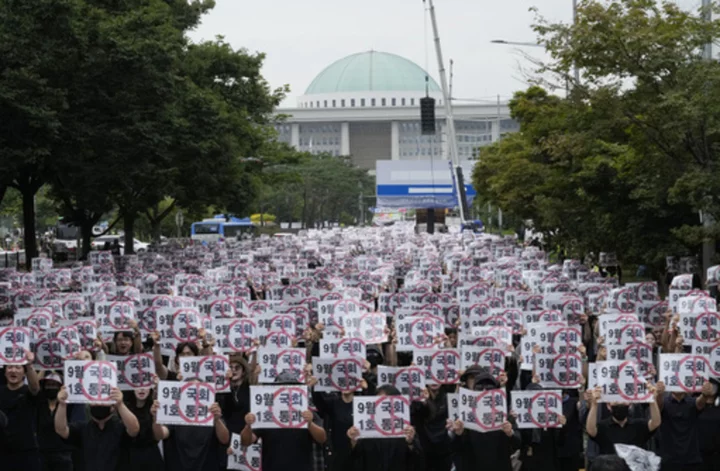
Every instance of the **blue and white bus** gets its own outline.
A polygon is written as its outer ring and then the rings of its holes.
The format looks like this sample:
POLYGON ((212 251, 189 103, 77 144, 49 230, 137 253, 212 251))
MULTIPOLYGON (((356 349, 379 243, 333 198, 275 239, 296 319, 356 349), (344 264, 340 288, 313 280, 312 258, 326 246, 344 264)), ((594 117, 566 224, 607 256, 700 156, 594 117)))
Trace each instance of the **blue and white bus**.
POLYGON ((228 219, 223 215, 219 215, 212 218, 191 224, 191 239, 200 241, 211 242, 216 242, 227 239, 233 239, 245 234, 255 235, 257 228, 248 218, 241 219, 232 217, 228 219))

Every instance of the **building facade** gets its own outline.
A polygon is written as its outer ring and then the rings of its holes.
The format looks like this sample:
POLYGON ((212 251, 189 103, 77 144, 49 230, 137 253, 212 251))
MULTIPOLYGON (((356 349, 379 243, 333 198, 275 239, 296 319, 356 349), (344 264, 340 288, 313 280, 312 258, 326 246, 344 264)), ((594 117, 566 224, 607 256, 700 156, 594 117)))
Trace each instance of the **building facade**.
MULTIPOLYGON (((350 155, 358 166, 374 172, 377 160, 448 160, 445 108, 440 87, 421 67, 403 57, 383 52, 369 51, 348 56, 331 64, 318 75, 299 99, 297 108, 278 109, 278 114, 288 116, 285 121, 276 125, 278 139, 304 151, 337 155, 350 155), (420 125, 420 99, 427 95, 436 99, 436 135, 422 135, 420 125)), ((495 141, 504 133, 516 131, 519 127, 509 116, 508 104, 496 103, 459 103, 453 100, 453 108, 460 160, 471 160, 476 157, 478 149, 495 141)))

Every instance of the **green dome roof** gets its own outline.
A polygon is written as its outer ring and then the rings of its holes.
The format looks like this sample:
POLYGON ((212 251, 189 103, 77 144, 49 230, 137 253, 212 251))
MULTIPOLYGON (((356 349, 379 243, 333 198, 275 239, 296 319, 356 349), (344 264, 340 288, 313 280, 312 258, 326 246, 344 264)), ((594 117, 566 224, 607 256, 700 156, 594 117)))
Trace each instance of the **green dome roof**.
MULTIPOLYGON (((416 64, 400 56, 388 53, 373 51, 369 51, 351 55, 337 61, 326 68, 315 78, 306 91, 306 95, 345 92, 385 91, 425 91, 425 82, 426 72, 416 64)), ((440 88, 430 76, 429 81, 429 91, 434 92, 439 92, 440 88)))

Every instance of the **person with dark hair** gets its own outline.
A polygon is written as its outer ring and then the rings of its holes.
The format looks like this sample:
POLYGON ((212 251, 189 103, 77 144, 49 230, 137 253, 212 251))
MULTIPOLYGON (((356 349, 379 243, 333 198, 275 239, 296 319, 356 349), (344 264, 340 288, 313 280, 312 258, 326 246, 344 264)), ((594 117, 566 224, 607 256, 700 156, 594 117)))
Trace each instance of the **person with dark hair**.
MULTIPOLYGON (((632 445, 645 449, 650 438, 655 431, 660 426, 662 421, 658 405, 654 400, 650 405, 650 420, 629 418, 629 403, 608 403, 607 407, 611 412, 611 418, 598 422, 598 406, 601 401, 601 389, 598 387, 593 390, 590 396, 591 403, 587 418, 586 429, 589 436, 597 442, 600 455, 608 455, 615 454, 615 444, 622 444, 632 445)), ((656 398, 661 396, 663 389, 650 387, 656 398)))
MULTIPOLYGON (((347 436, 350 440, 352 449, 350 458, 353 471, 398 471, 423 469, 423 455, 419 441, 416 436, 414 427, 409 426, 404 429, 404 438, 363 439, 357 427, 353 426, 347 430, 347 436)), ((382 396, 401 396, 400 392, 396 387, 389 385, 379 386, 375 395, 382 396)))
MULTIPOLYGON (((72 447, 56 434, 54 423, 58 405, 58 395, 63 383, 63 377, 55 372, 47 371, 40 380, 41 386, 41 391, 39 395, 37 436, 40 448, 42 467, 43 471, 73 471, 72 447)), ((71 410, 78 408, 82 405, 69 405, 66 410, 68 421, 73 414, 71 410)))
POLYGON ((449 471, 452 466, 450 443, 450 438, 447 432, 447 423, 449 418, 448 407, 448 393, 454 391, 454 385, 441 385, 431 384, 424 392, 424 401, 412 401, 412 408, 411 421, 416 431, 424 456, 427 471, 449 471))
POLYGON ((255 371, 250 371, 251 367, 242 355, 234 355, 230 357, 230 390, 229 394, 224 394, 220 396, 220 402, 226 424, 230 433, 240 434, 245 426, 245 415, 250 412, 251 407, 250 402, 250 385, 256 383, 255 371))
MULTIPOLYGON (((522 471, 561 471, 561 464, 558 455, 558 451, 564 443, 566 432, 566 418, 563 414, 559 419, 561 426, 560 428, 543 429, 538 428, 521 430, 521 447, 520 458, 523 464, 522 471)), ((538 383, 533 382, 525 389, 530 391, 535 390, 542 390, 538 383)))
POLYGON ((55 430, 58 435, 82 451, 84 466, 86 471, 96 471, 108 469, 116 469, 120 458, 122 438, 125 433, 131 437, 137 436, 140 428, 137 418, 127 407, 123 401, 123 392, 116 388, 112 388, 110 396, 116 405, 90 405, 91 420, 86 423, 75 423, 68 425, 67 418, 67 405, 68 393, 64 385, 58 394, 59 403, 55 415, 55 430))
POLYGON ((142 353, 143 351, 141 336, 137 323, 134 323, 133 330, 114 333, 112 342, 105 345, 104 350, 110 354, 123 356, 142 353))
MULTIPOLYGON (((511 422, 505 421, 501 430, 485 433, 481 433, 471 430, 465 430, 463 421, 457 420, 451 425, 454 436, 451 446, 455 454, 453 459, 457 468, 461 471, 466 471, 483 468, 498 471, 511 471, 511 453, 520 446, 520 435, 514 430, 511 422)), ((479 372, 466 379, 466 384, 475 391, 487 391, 502 388, 501 384, 485 369, 479 367, 479 372)), ((465 372, 467 376, 472 367, 465 372)))
POLYGON ((623 459, 616 455, 599 455, 594 461, 592 467, 587 471, 631 471, 623 459))
POLYGON ((40 457, 38 451, 39 447, 36 434, 37 416, 37 409, 40 402, 38 396, 40 389, 38 376, 32 365, 35 356, 28 351, 26 365, 5 365, 5 374, 6 384, 0 387, 0 409, 7 417, 7 424, 5 436, 5 447, 0 450, 0 462, 4 469, 15 469, 25 471, 35 471, 41 469, 40 457))
POLYGON ((160 336, 159 332, 152 332, 153 346, 153 354, 157 377, 161 380, 175 381, 178 379, 179 361, 179 357, 186 357, 197 356, 200 354, 200 350, 198 346, 195 342, 179 342, 175 350, 174 363, 175 371, 171 371, 165 366, 160 347, 160 336))
POLYGON ((151 412, 153 403, 152 398, 152 390, 147 387, 135 390, 125 398, 125 404, 138 420, 140 428, 138 435, 133 437, 126 433, 123 437, 122 444, 122 450, 119 463, 119 469, 135 471, 151 471, 162 470, 164 466, 163 459, 158 446, 159 441, 155 437, 153 430, 153 416, 151 412))
MULTIPOLYGON (((319 416, 310 410, 302 411, 302 417, 308 424, 307 429, 273 429, 253 430, 252 426, 257 421, 254 414, 248 413, 245 418, 246 425, 241 434, 242 446, 248 446, 262 439, 262 471, 283 471, 291 469, 295 471, 313 471, 313 443, 324 444, 327 437, 319 416)), ((299 384, 299 372, 285 370, 275 378, 275 384, 282 385, 299 384)))

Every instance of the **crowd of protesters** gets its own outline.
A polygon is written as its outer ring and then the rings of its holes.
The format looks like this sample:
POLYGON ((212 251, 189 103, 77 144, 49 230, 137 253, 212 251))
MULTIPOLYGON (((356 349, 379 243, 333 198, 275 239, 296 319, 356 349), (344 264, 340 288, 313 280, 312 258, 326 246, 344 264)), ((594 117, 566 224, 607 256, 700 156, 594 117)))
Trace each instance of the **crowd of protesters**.
MULTIPOLYGON (((410 353, 396 351, 397 333, 393 315, 387 314, 387 343, 368 345, 360 391, 354 392, 317 392, 311 366, 313 356, 317 356, 325 327, 311 316, 295 345, 307 348, 307 366, 303 381, 311 390, 311 407, 301 415, 308 427, 294 430, 258 429, 251 408, 251 387, 257 384, 261 366, 254 352, 230 355, 230 392, 217 394, 211 409, 213 420, 209 426, 165 425, 157 423, 157 389, 112 390, 113 405, 69 404, 62 370, 35 371, 33 351, 27 352, 25 364, 6 365, 0 379, 0 470, 124 470, 213 471, 227 469, 232 437, 239 436, 243 446, 261 443, 262 471, 332 471, 469 470, 594 471, 631 469, 630 463, 617 457, 616 444, 632 445, 661 457, 661 471, 720 471, 720 403, 717 378, 710 376, 696 393, 668 392, 653 366, 645 374, 654 399, 644 403, 605 402, 599 387, 587 388, 588 365, 608 359, 605 341, 598 333, 597 322, 607 310, 607 302, 599 311, 588 308, 572 321, 582 329, 583 379, 579 388, 562 389, 562 417, 558 428, 519 429, 511 413, 499 430, 483 433, 468 429, 449 412, 448 395, 462 387, 474 391, 504 389, 510 399, 514 391, 542 389, 533 369, 523 369, 522 334, 512 335, 512 352, 499 375, 478 365, 459 372, 456 384, 428 385, 412 403, 410 424, 399 439, 367 439, 353 425, 353 399, 356 395, 387 396, 404 394, 392 384, 378 384, 377 366, 409 366, 414 360, 410 353)), ((358 285, 358 259, 375 259, 371 266, 383 273, 373 290, 364 290, 361 299, 375 310, 382 310, 381 294, 420 291, 443 293, 465 284, 486 283, 494 289, 534 290, 524 278, 491 277, 499 263, 525 269, 529 259, 543 272, 556 275, 553 279, 577 287, 579 272, 590 281, 613 286, 614 281, 577 265, 569 275, 561 265, 552 266, 540 250, 523 248, 513 240, 467 234, 418 235, 398 229, 319 232, 280 240, 258 239, 242 242, 239 247, 208 246, 170 249, 146 255, 139 263, 181 259, 172 267, 183 267, 182 257, 203 261, 182 269, 202 275, 208 269, 222 267, 232 251, 253 253, 240 265, 259 266, 277 282, 288 286, 293 280, 292 269, 280 276, 278 253, 304 271, 331 273, 334 283, 318 278, 317 290, 339 290, 358 285), (455 254, 483 271, 484 276, 467 281, 467 272, 451 262, 455 254), (426 268, 438 264, 441 274, 426 268)), ((173 356, 162 355, 159 332, 144 333, 135 322, 130 330, 116 333, 74 353, 74 359, 103 359, 105 354, 128 355, 152 351, 158 381, 183 381, 178 359, 217 353, 211 332, 202 332, 196 340, 178 343, 173 356)), ((647 327, 645 341, 651 348, 656 363, 659 354, 689 352, 690 344, 683 339, 677 317, 668 306, 662 323, 647 327)), ((245 274, 231 282, 249 291, 250 300, 265 299, 273 282, 245 274)), ((437 348, 460 348, 460 319, 454 319, 437 338, 437 348)), ((300 384, 300 375, 287 370, 275 378, 275 384, 300 384)), ((6 270, 0 280, 7 293, 17 288, 6 270)), ((10 301, 2 326, 11 324, 14 310, 10 301)), ((119 284, 130 283, 117 266, 119 284)), ((69 289, 81 289, 76 282, 69 289)))

